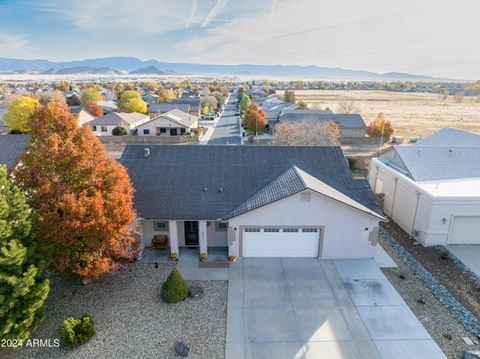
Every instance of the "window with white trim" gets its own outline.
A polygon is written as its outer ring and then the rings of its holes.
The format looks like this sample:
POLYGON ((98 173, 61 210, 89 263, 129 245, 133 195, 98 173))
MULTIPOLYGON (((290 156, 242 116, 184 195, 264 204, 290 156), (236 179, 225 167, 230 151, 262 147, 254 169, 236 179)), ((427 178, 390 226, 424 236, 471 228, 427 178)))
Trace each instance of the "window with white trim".
POLYGON ((167 231, 169 229, 168 226, 168 221, 155 221, 154 224, 154 230, 157 231, 167 231))
POLYGON ((226 222, 218 222, 217 220, 215 227, 216 231, 219 232, 223 232, 227 231, 228 227, 228 223, 226 222))

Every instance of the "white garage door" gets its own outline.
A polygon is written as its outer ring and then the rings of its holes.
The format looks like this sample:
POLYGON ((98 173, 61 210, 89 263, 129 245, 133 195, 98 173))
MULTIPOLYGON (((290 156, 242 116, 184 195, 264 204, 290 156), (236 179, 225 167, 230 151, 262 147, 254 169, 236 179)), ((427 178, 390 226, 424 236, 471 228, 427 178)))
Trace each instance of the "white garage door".
POLYGON ((319 257, 319 248, 320 228, 280 228, 245 228, 243 235, 243 257, 319 257))
POLYGON ((480 244, 480 217, 470 217, 466 216, 464 217, 454 217, 451 233, 450 232, 448 243, 451 244, 480 244))

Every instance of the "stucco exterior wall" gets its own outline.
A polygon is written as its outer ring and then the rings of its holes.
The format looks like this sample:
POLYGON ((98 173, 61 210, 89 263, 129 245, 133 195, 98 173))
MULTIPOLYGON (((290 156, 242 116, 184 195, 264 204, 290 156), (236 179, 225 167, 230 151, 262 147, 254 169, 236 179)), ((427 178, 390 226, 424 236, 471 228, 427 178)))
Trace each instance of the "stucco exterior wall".
POLYGON ((454 216, 470 215, 475 216, 480 216, 480 200, 475 198, 461 197, 437 197, 426 191, 409 178, 382 163, 377 159, 372 159, 369 170, 369 182, 375 193, 385 193, 383 211, 404 230, 410 234, 417 230, 416 239, 425 246, 440 245, 447 245, 451 227, 454 216), (397 178, 397 188, 395 193, 395 178, 397 178), (392 204, 394 200, 394 206, 392 212, 392 204))
POLYGON ((379 219, 339 202, 312 192, 310 202, 304 202, 300 200, 300 194, 294 195, 229 220, 229 226, 235 230, 235 240, 229 246, 229 255, 241 257, 240 249, 241 231, 241 226, 307 226, 324 227, 322 246, 320 250, 322 258, 372 258, 374 253, 374 246, 369 239, 370 232, 379 225, 379 219))

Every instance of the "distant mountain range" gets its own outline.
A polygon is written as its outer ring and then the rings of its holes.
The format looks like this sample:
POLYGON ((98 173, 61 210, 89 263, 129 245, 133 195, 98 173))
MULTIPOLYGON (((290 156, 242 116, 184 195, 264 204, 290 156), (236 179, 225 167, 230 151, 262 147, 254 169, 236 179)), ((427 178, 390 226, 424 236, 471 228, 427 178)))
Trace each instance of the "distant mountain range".
POLYGON ((445 80, 426 76, 404 73, 392 72, 381 74, 374 72, 314 66, 280 65, 254 65, 250 64, 234 65, 201 64, 185 63, 162 62, 155 60, 144 61, 133 57, 108 57, 64 62, 55 62, 47 60, 37 60, 0 58, 0 73, 20 73, 25 74, 32 73, 64 75, 85 74, 94 74, 117 75, 123 74, 148 75, 165 75, 169 74, 238 75, 291 76, 331 79, 374 80, 445 80))

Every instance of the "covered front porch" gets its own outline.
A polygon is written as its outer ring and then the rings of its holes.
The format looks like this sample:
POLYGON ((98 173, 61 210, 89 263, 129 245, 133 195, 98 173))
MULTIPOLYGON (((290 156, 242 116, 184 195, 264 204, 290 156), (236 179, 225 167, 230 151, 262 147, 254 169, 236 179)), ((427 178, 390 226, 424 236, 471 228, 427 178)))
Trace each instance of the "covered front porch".
POLYGON ((201 256, 205 262, 228 261, 228 222, 201 220, 158 220, 142 220, 142 261, 154 262, 166 260, 169 260, 171 255, 175 255, 180 260, 181 257, 186 257, 183 259, 194 258, 197 263, 201 256))

